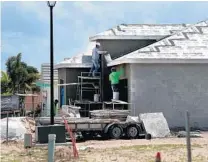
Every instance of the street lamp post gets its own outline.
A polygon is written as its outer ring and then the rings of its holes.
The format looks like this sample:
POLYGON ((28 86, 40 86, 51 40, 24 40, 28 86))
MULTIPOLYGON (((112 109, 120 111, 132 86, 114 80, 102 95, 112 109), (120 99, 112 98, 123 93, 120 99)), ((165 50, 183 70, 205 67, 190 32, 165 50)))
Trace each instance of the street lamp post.
POLYGON ((51 100, 50 119, 51 125, 54 125, 54 81, 53 83, 54 77, 54 66, 53 51, 53 7, 55 6, 56 2, 57 1, 48 1, 47 3, 50 9, 50 86, 51 100))

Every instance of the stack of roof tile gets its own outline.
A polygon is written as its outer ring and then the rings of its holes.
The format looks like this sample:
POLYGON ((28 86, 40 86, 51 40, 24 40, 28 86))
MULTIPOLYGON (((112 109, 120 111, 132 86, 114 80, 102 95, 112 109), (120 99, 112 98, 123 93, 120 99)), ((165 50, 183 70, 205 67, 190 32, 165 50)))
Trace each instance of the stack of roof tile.
POLYGON ((119 119, 121 121, 125 121, 130 112, 129 110, 110 110, 107 109, 103 110, 98 110, 90 111, 91 117, 91 118, 96 119, 119 119))

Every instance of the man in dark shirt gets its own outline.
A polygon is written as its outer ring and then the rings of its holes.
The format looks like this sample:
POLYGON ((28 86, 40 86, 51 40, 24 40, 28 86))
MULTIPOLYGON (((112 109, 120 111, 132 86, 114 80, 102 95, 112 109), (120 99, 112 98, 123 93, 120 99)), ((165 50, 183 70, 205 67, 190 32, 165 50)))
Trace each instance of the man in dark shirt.
POLYGON ((100 47, 100 43, 96 43, 96 47, 93 49, 92 54, 92 65, 89 76, 92 74, 93 77, 96 76, 96 72, 97 74, 99 67, 100 69, 99 57, 100 57, 98 52, 100 47))

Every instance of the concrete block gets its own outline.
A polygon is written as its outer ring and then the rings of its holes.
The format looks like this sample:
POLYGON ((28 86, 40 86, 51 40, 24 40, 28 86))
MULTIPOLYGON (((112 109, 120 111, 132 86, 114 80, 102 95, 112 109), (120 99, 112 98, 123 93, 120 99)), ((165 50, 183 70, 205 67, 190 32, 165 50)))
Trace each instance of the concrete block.
POLYGON ((151 134, 153 138, 154 137, 166 137, 170 135, 170 130, 167 122, 162 112, 158 112, 160 113, 148 113, 140 114, 139 116, 143 123, 147 133, 151 134))

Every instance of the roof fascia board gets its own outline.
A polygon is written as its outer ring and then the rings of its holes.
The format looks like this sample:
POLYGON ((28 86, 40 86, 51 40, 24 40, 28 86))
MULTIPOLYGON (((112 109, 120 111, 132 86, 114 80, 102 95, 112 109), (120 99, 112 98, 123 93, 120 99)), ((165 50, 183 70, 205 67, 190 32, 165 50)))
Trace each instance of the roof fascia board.
POLYGON ((89 64, 81 64, 67 63, 60 63, 62 64, 57 64, 55 65, 55 69, 68 68, 89 68, 92 66, 89 64))
POLYGON ((187 64, 185 63, 194 64, 203 64, 208 63, 208 58, 204 59, 171 59, 173 58, 167 59, 151 59, 147 58, 149 59, 129 59, 121 61, 117 60, 118 61, 113 61, 106 66, 115 66, 121 64, 132 63, 132 64, 136 63, 149 64, 149 63, 154 64, 160 64, 164 63, 165 64, 170 64, 168 63, 173 64, 173 63, 182 64, 187 64))

